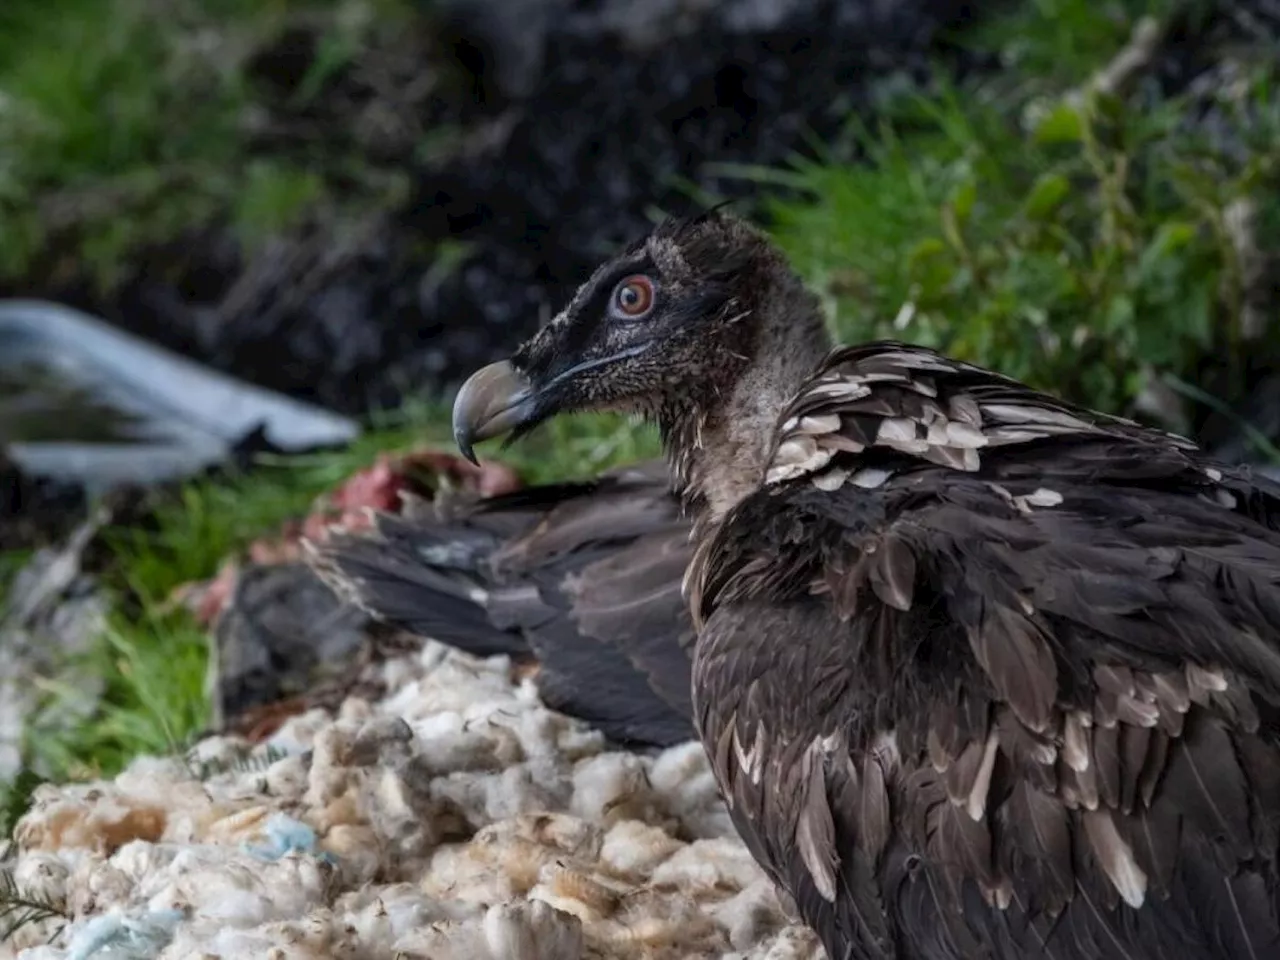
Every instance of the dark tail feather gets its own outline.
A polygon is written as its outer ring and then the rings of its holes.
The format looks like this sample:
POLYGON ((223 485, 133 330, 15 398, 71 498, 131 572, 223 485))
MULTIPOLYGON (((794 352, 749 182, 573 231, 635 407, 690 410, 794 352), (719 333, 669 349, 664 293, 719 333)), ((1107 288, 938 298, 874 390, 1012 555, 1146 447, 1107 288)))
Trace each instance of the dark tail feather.
POLYGON ((530 653, 521 633, 502 630, 490 620, 487 593, 478 574, 481 562, 496 547, 493 535, 461 525, 436 525, 420 519, 408 520, 387 514, 377 514, 373 531, 353 534, 335 534, 322 544, 309 544, 309 561, 320 577, 342 599, 364 610, 376 619, 478 656, 498 654, 523 655, 530 653))

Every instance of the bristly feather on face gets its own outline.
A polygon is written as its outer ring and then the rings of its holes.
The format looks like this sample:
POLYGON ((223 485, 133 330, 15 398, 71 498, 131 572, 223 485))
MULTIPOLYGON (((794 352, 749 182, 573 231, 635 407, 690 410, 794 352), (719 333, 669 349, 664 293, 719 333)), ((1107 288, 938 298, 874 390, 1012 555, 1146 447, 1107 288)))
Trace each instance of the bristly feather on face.
MULTIPOLYGON (((505 361, 488 366, 466 383, 455 404, 455 433, 463 453, 470 455, 472 442, 504 434, 509 444, 559 412, 606 410, 641 415, 660 426, 678 486, 692 486, 698 459, 731 467, 734 474, 759 465, 778 408, 830 347, 818 303, 763 234, 742 219, 714 212, 690 220, 669 220, 598 268, 557 316, 505 361), (708 446, 716 446, 715 457, 699 455, 708 446), (760 356, 776 354, 762 366, 760 356)), ((740 491, 709 492, 716 479, 704 476, 701 493, 727 504, 740 491)))
POLYGON ((750 267, 771 255, 762 238, 744 224, 709 216, 690 221, 668 220, 652 234, 598 268, 561 313, 513 355, 511 365, 541 389, 535 415, 517 427, 511 437, 521 436, 546 416, 564 410, 612 409, 658 418, 670 406, 696 405, 700 397, 690 394, 688 384, 699 384, 710 393, 741 361, 741 349, 752 334, 750 267), (632 316, 625 310, 637 286, 650 290, 646 307, 632 316))

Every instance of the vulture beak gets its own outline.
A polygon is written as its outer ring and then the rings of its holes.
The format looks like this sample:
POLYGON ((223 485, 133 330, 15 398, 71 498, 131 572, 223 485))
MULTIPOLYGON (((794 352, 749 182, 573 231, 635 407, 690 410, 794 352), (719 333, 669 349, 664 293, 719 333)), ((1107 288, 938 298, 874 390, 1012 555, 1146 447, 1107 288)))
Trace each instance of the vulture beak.
POLYGON ((499 436, 512 430, 528 417, 532 411, 534 392, 528 379, 507 361, 499 361, 484 367, 475 373, 463 384, 456 397, 452 412, 452 423, 455 442, 461 454, 473 464, 479 464, 473 452, 473 443, 499 436))

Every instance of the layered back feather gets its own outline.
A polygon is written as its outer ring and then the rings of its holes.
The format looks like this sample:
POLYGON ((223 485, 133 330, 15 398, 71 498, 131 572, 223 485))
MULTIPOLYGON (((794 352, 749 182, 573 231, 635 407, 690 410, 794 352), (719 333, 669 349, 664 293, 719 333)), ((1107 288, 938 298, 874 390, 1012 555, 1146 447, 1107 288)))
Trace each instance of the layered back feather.
POLYGON ((1070 406, 999 375, 903 344, 883 343, 837 350, 782 413, 761 487, 702 537, 688 575, 689 599, 701 632, 694 665, 695 718, 737 825, 759 860, 793 896, 834 957, 1209 958, 1280 957, 1280 487, 1243 469, 1214 464, 1185 439, 1070 406))

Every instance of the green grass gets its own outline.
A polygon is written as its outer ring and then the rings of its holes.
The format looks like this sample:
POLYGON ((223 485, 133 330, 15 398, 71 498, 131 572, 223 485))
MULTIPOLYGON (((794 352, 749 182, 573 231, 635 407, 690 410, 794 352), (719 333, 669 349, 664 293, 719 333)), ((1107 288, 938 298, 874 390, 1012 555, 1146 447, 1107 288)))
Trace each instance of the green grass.
POLYGON ((22 278, 35 269, 52 276, 88 265, 93 278, 104 288, 118 280, 134 250, 176 238, 215 222, 230 221, 250 247, 265 237, 290 229, 326 203, 369 207, 378 203, 379 186, 366 190, 345 171, 326 171, 315 156, 256 158, 252 150, 252 123, 264 97, 247 76, 247 61, 301 14, 321 19, 320 54, 294 96, 305 101, 361 50, 374 26, 385 29, 412 15, 410 5, 399 0, 373 0, 365 6, 378 15, 368 21, 339 14, 357 8, 332 0, 7 0, 0 7, 0 141, 7 145, 0 163, 0 278, 22 278), (330 172, 341 176, 344 190, 330 194, 325 181, 330 172))
POLYGON ((150 613, 139 616, 113 614, 98 646, 78 664, 107 681, 100 707, 81 722, 67 723, 67 716, 77 716, 83 695, 74 684, 50 679, 41 682, 42 706, 28 724, 25 749, 27 767, 42 780, 78 780, 117 773, 132 757, 141 754, 164 755, 177 752, 208 724, 208 705, 203 687, 209 652, 208 636, 187 615, 150 613))
MULTIPOLYGON (((1182 128, 1182 103, 1132 104, 1110 95, 1046 96, 1043 83, 1020 83, 1006 74, 982 86, 911 95, 895 105, 877 128, 851 128, 849 149, 858 162, 798 162, 788 171, 741 170, 742 175, 786 185, 809 199, 770 204, 777 237, 802 272, 825 295, 841 339, 852 341, 887 336, 932 345, 1103 410, 1128 413, 1151 376, 1194 381, 1205 357, 1238 372, 1257 348, 1276 350, 1276 330, 1265 344, 1247 342, 1240 326, 1244 305, 1243 268, 1227 214, 1234 203, 1254 202, 1259 210, 1258 244, 1275 249, 1280 200, 1280 102, 1275 66, 1257 64, 1235 99, 1221 105, 1235 117, 1249 149, 1240 157, 1182 128)), ((1056 63, 1056 43, 1069 43, 1023 13, 1018 41, 1037 65, 1056 63)), ((1119 47, 1125 33, 1111 30, 1109 44, 1097 39, 1100 55, 1119 47)), ((1073 1, 1037 6, 1082 9, 1073 1)), ((1068 70, 1075 82, 1088 71, 1068 70)))

